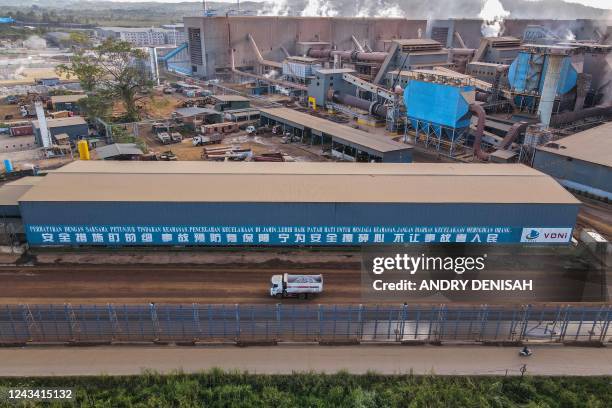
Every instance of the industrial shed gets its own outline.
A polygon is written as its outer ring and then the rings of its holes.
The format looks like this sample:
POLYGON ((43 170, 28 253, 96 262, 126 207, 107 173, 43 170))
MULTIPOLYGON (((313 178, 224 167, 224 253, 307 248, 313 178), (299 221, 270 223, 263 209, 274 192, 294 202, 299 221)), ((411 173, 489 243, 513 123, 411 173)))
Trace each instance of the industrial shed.
MULTIPOLYGON (((58 135, 63 134, 67 134, 72 142, 73 141, 87 137, 89 132, 88 125, 84 118, 80 116, 75 116, 71 117, 54 119, 47 119, 47 125, 50 135, 55 138, 58 135)), ((34 129, 35 140, 38 145, 42 146, 43 144, 41 137, 40 125, 38 120, 32 121, 34 129)))
POLYGON ((77 112, 81 110, 79 103, 82 100, 87 98, 87 95, 83 94, 71 94, 69 95, 57 95, 51 97, 51 103, 54 111, 68 111, 77 112))
POLYGON ((396 163, 408 163, 412 161, 412 147, 392 140, 386 137, 356 129, 321 118, 287 108, 273 108, 271 109, 261 109, 260 120, 263 125, 282 125, 285 131, 289 132, 295 137, 299 138, 302 143, 309 143, 313 145, 328 145, 331 149, 332 155, 341 159, 352 161, 356 161, 396 163))
POLYGON ((30 245, 351 245, 438 242, 492 243, 499 242, 535 242, 568 243, 575 223, 579 202, 550 177, 523 165, 447 164, 268 163, 150 162, 75 162, 49 173, 43 180, 19 198, 20 211, 30 245), (164 188, 151 188, 153 184, 164 188))
POLYGON ((533 167, 556 178, 563 185, 571 189, 596 196, 603 199, 612 200, 612 122, 551 142, 537 148, 533 163, 533 167))

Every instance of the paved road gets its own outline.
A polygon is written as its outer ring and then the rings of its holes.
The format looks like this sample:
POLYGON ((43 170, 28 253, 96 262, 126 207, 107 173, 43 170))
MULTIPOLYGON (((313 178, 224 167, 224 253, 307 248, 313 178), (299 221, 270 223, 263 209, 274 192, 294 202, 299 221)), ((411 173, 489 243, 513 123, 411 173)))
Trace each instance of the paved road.
POLYGON ((238 348, 234 346, 183 347, 163 347, 111 346, 88 348, 45 347, 9 348, 0 349, 0 376, 56 376, 108 374, 113 375, 139 374, 144 368, 164 372, 180 369, 186 372, 195 372, 215 367, 268 374, 279 373, 287 374, 297 371, 316 371, 333 373, 343 369, 358 374, 371 370, 385 374, 403 373, 453 375, 503 375, 507 372, 512 375, 519 375, 521 366, 526 363, 528 373, 532 375, 612 375, 612 348, 577 348, 558 346, 546 346, 534 347, 534 355, 529 358, 518 357, 517 348, 502 348, 478 346, 342 346, 330 347, 311 345, 283 345, 279 346, 238 348))

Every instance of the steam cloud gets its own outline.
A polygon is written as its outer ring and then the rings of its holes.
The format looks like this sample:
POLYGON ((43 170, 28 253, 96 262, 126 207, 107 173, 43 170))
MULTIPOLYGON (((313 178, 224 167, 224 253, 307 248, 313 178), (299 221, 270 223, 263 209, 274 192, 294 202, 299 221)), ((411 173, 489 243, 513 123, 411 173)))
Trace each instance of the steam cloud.
POLYGON ((34 35, 29 37, 25 40, 23 41, 23 45, 25 48, 38 50, 47 48, 46 40, 38 36, 34 35))
POLYGON ((484 21, 481 27, 481 34, 485 37, 498 37, 503 31, 503 20, 511 14, 503 8, 503 6, 499 0, 485 0, 482 8, 478 16, 484 21))

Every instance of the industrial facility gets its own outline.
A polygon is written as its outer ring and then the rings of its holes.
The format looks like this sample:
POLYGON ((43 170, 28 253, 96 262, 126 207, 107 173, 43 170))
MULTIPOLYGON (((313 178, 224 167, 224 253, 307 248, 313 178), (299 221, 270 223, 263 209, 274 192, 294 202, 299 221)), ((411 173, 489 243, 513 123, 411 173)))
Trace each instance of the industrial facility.
MULTIPOLYGON (((75 402, 92 395, 70 384, 75 375, 106 368, 111 375, 142 374, 146 384, 132 397, 121 391, 120 401, 147 402, 174 366, 187 373, 226 345, 246 347, 222 366, 236 365, 238 373, 204 372, 188 385, 193 388, 210 377, 244 380, 243 370, 265 374, 270 388, 251 387, 233 400, 262 406, 274 399, 292 405, 321 401, 299 387, 276 387, 269 378, 315 364, 312 372, 340 370, 350 358, 370 352, 375 363, 359 361, 346 369, 360 373, 375 369, 382 384, 397 376, 389 392, 367 384, 369 375, 349 378, 356 387, 343 387, 345 398, 376 403, 403 386, 424 390, 411 403, 424 405, 432 390, 411 374, 432 372, 430 356, 376 359, 378 345, 432 345, 456 348, 436 366, 453 375, 505 375, 502 386, 475 400, 538 405, 549 399, 551 381, 528 382, 531 375, 602 375, 596 359, 611 351, 612 183, 612 4, 595 6, 584 0, 464 0, 460 1, 358 0, 275 0, 98 5, 87 12, 76 10, 73 0, 57 5, 8 7, 0 49, 0 135, 0 321, 0 348, 10 353, 30 345, 44 346, 28 365, 13 356, 0 373, 11 380, 44 366, 49 375, 63 375, 75 402), (59 345, 92 346, 117 358, 67 364, 68 348, 52 359, 59 345), (492 369, 465 365, 476 349, 462 351, 464 344, 483 345, 492 369), (151 361, 149 352, 134 352, 133 365, 124 356, 149 344, 163 360, 151 361), (512 391, 525 382, 534 389, 530 396, 512 391), (269 347, 285 343, 292 347, 277 352, 269 347), (59 48, 49 49, 39 33, 59 48), (148 369, 160 372, 149 382, 148 369)), ((603 376, 577 384, 558 406, 602 387, 603 376)), ((171 407, 174 401, 203 400, 202 393, 169 393, 156 399, 171 407)), ((119 384, 116 380, 93 391, 106 397, 119 384)), ((340 384, 348 375, 341 373, 324 381, 340 384)), ((32 390, 46 391, 42 378, 32 390)), ((390 404, 406 404, 402 395, 390 404)))
POLYGON ((347 116, 366 127, 384 126, 389 133, 404 135, 403 141, 458 161, 491 161, 532 163, 535 147, 563 136, 599 123, 612 115, 608 95, 612 94, 609 56, 612 49, 609 22, 590 20, 529 20, 507 19, 503 21, 503 35, 482 37, 483 20, 424 20, 361 18, 206 16, 184 18, 191 69, 189 77, 206 79, 216 78, 248 86, 245 90, 275 89, 293 96, 313 111, 325 111, 347 116), (571 32, 569 40, 561 32, 571 32))

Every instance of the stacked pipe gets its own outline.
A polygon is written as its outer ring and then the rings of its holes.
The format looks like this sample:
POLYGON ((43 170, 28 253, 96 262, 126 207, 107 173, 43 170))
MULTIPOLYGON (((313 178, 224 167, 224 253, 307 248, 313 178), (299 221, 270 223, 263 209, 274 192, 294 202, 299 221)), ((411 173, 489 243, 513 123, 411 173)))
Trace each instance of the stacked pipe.
POLYGON ((338 91, 333 92, 332 100, 335 102, 354 107, 368 112, 373 115, 385 118, 387 114, 387 107, 383 104, 379 102, 374 102, 370 101, 351 95, 347 94, 343 94, 338 91))
POLYGON ((371 52, 349 51, 343 51, 327 49, 328 50, 315 50, 311 49, 307 53, 309 57, 314 58, 330 59, 336 56, 342 59, 353 61, 378 62, 383 63, 389 53, 383 52, 371 52))

